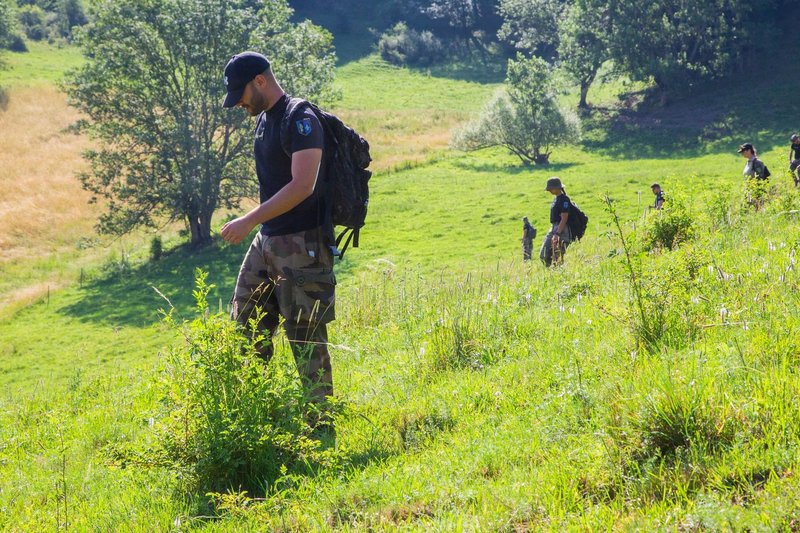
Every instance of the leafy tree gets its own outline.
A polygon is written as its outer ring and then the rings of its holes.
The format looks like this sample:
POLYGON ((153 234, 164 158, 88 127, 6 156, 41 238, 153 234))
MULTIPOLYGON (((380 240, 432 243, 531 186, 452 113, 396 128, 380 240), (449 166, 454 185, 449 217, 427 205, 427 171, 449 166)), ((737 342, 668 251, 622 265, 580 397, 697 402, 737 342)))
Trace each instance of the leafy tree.
POLYGON ((519 55, 516 60, 509 61, 506 90, 497 93, 484 108, 479 119, 469 124, 455 134, 453 141, 454 147, 468 151, 495 146, 504 146, 527 166, 532 163, 547 165, 554 146, 576 141, 580 139, 580 124, 575 114, 561 107, 557 101, 557 91, 551 75, 551 67, 541 58, 526 59, 519 55))
POLYGON ((498 10, 503 19, 503 23, 498 32, 498 37, 521 51, 536 55, 550 61, 554 60, 557 56, 560 41, 559 28, 559 22, 571 0, 500 0, 498 10))
POLYGON ((486 58, 486 49, 487 29, 493 34, 499 21, 495 12, 496 0, 432 0, 424 10, 431 18, 444 21, 455 31, 457 38, 482 54, 486 58))
POLYGON ((184 220, 191 232, 191 244, 202 245, 211 241, 211 218, 216 209, 236 207, 243 195, 254 192, 251 168, 251 123, 243 113, 221 109, 223 97, 222 70, 232 54, 248 49, 267 52, 286 91, 323 102, 335 96, 331 88, 334 60, 330 34, 308 22, 294 24, 289 21, 292 11, 284 0, 272 0, 259 11, 228 0, 106 0, 94 3, 91 23, 78 32, 78 41, 87 59, 85 65, 67 77, 66 88, 71 103, 89 118, 79 125, 99 141, 100 148, 85 152, 91 169, 79 176, 85 188, 106 201, 108 207, 98 223, 99 231, 120 235, 142 226, 154 227, 161 221, 184 220))
POLYGON ((700 80, 720 77, 731 73, 742 60, 745 54, 769 34, 770 24, 758 17, 776 6, 775 0, 656 0, 645 2, 634 0, 588 0, 594 8, 606 11, 610 21, 609 48, 612 58, 635 79, 644 80, 652 78, 663 92, 687 87, 700 80))
POLYGON ((15 27, 13 0, 0 0, 0 48, 6 47, 15 27))
POLYGON ((559 46, 559 57, 565 70, 580 86, 580 95, 579 108, 588 108, 587 98, 588 91, 596 76, 599 69, 608 58, 607 34, 609 27, 609 22, 606 11, 595 9, 584 0, 577 0, 574 4, 568 7, 559 22, 560 41, 559 46))
POLYGON ((86 15, 81 4, 80 0, 58 0, 56 4, 57 22, 59 28, 59 32, 63 38, 72 36, 72 28, 76 26, 82 26, 88 22, 86 15))
POLYGON ((29 4, 29 5, 20 6, 18 10, 18 18, 27 37, 32 40, 38 41, 46 38, 45 19, 45 11, 38 6, 29 4))

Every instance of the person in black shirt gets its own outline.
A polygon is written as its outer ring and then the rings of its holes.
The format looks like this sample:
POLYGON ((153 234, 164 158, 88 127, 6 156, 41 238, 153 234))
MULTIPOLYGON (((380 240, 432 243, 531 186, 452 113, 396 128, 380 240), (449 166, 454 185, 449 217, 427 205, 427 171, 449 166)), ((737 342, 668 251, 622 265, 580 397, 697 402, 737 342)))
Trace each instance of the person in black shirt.
MULTIPOLYGON (((324 172, 323 157, 325 139, 320 120, 308 106, 301 107, 285 121, 284 117, 289 99, 275 78, 266 57, 254 52, 243 52, 232 57, 224 71, 227 93, 223 107, 242 107, 256 119, 254 151, 261 203, 246 214, 223 225, 220 232, 223 239, 233 245, 242 242, 256 226, 261 225, 245 257, 236 281, 231 314, 253 338, 264 337, 257 346, 261 357, 268 362, 273 353, 272 339, 281 318, 303 383, 312 401, 322 407, 333 393, 332 372, 328 348, 327 323, 334 319, 335 281, 329 236, 323 228, 324 202, 316 187, 324 172)), ((324 418, 309 421, 312 425, 332 428, 332 422, 324 418)))
POLYGON ((800 171, 798 171, 798 167, 800 167, 800 135, 795 134, 791 136, 791 142, 789 156, 790 163, 789 168, 793 178, 795 186, 800 185, 800 171))
POLYGON ((651 190, 655 196, 655 200, 654 204, 651 208, 658 210, 662 210, 663 206, 665 200, 663 192, 659 184, 654 182, 651 186, 651 190))
POLYGON ((546 190, 555 197, 550 210, 550 222, 552 227, 546 236, 540 251, 540 258, 547 267, 558 265, 562 262, 567 247, 572 240, 568 222, 571 201, 567 195, 560 178, 554 177, 547 180, 546 190))

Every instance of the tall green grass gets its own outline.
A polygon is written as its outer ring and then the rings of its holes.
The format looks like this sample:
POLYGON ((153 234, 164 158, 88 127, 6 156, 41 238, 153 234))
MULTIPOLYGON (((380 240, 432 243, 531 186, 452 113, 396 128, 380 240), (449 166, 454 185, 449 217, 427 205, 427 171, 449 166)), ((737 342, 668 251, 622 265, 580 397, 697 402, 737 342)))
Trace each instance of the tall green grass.
MULTIPOLYGON (((322 467, 298 468, 293 458, 274 461, 255 474, 266 481, 261 499, 243 486, 187 485, 184 470, 148 457, 175 405, 235 421, 235 409, 221 411, 220 391, 237 391, 237 364, 216 367, 227 386, 214 389, 209 382, 177 379, 172 355, 194 353, 196 338, 157 323, 157 309, 168 306, 153 288, 170 298, 177 321, 200 324, 224 310, 245 247, 220 245, 200 252, 170 247, 158 262, 149 262, 146 241, 138 251, 94 266, 83 281, 0 321, 0 384, 0 527, 14 531, 53 529, 242 531, 377 530, 502 531, 627 529, 652 530, 790 530, 798 525, 798 445, 798 276, 796 265, 800 195, 778 172, 760 212, 746 206, 740 158, 723 144, 701 142, 689 150, 697 124, 670 131, 679 137, 636 156, 648 138, 641 123, 598 125, 584 146, 555 151, 551 168, 523 168, 500 149, 470 154, 443 153, 429 162, 374 175, 370 213, 360 247, 339 264, 339 319, 330 326, 335 386, 343 408, 337 419, 337 440, 322 467), (543 235, 550 202, 543 183, 556 173, 591 218, 586 238, 568 249, 565 266, 550 270, 521 260, 521 217, 527 214, 543 235), (210 273, 209 309, 197 315, 191 296, 196 266, 210 273), (676 202, 663 213, 647 213, 651 182, 658 180, 676 202), (612 198, 619 224, 604 210, 603 195, 612 198), (161 385, 166 381, 186 396, 170 397, 161 385), (210 500, 203 490, 222 490, 210 500)), ((408 76, 424 90, 424 75, 362 65, 349 83, 374 75, 388 87, 373 103, 392 108, 392 75, 408 76)), ((266 374, 293 391, 294 362, 282 341, 266 374)), ((230 472, 223 446, 195 446, 187 457, 230 472)), ((780 120, 761 137, 775 142, 761 154, 772 169, 782 155, 780 120)), ((223 435, 221 423, 205 442, 239 441, 245 448, 253 433, 223 435)), ((297 413, 289 391, 269 400, 277 413, 297 413)), ((408 102, 428 112, 423 97, 411 91, 408 102)))

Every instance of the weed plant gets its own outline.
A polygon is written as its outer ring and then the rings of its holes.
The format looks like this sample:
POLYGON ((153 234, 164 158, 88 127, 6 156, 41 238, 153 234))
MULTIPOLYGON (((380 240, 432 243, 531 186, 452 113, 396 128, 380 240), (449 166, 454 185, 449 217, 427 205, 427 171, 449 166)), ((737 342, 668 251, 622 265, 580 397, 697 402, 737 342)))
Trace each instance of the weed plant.
POLYGON ((155 424, 158 446, 153 451, 157 457, 161 451, 173 467, 187 474, 193 489, 202 492, 246 491, 251 494, 267 494, 281 476, 300 472, 309 474, 330 461, 330 455, 321 451, 319 441, 311 438, 311 429, 306 422, 311 408, 294 376, 279 364, 267 365, 257 357, 255 346, 264 338, 246 339, 226 314, 210 314, 207 297, 211 288, 206 282, 207 274, 198 271, 195 292, 198 318, 186 324, 177 324, 169 314, 167 321, 182 332, 183 340, 168 357, 163 382, 165 392, 162 415, 155 424))

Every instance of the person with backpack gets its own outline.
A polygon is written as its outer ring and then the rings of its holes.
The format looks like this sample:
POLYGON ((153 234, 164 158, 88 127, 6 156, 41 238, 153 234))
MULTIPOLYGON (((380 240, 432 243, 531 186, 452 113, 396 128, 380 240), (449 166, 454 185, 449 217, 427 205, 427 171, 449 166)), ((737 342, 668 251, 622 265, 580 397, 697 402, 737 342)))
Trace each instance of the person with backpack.
POLYGON ((663 191, 659 183, 653 183, 651 186, 651 190, 655 196, 654 205, 650 208, 657 210, 662 210, 665 200, 663 191))
POLYGON ((569 222, 571 211, 571 202, 560 179, 555 176, 547 180, 546 191, 555 196, 550 209, 550 217, 551 229, 546 235, 540 251, 540 260, 548 267, 560 264, 563 260, 566 249, 572 241, 572 234, 569 222))
POLYGON ((227 92, 223 108, 241 107, 256 119, 254 142, 255 167, 259 184, 260 204, 246 214, 223 225, 220 232, 226 243, 237 244, 242 242, 256 226, 261 225, 245 256, 238 275, 232 301, 231 315, 253 338, 264 337, 257 346, 260 357, 268 362, 274 353, 272 340, 281 319, 302 381, 311 401, 318 405, 321 416, 308 422, 316 428, 333 429, 332 421, 324 415, 326 402, 333 394, 332 370, 328 345, 327 324, 335 318, 335 277, 333 269, 332 227, 325 223, 326 200, 318 184, 325 181, 325 132, 319 118, 307 104, 296 109, 288 119, 288 132, 281 131, 287 124, 284 114, 290 101, 273 74, 268 59, 261 54, 249 51, 232 56, 223 71, 227 92))
POLYGON ((793 180, 796 187, 800 185, 800 170, 797 169, 800 167, 800 135, 794 133, 791 137, 791 142, 789 156, 789 170, 792 175, 793 180))
POLYGON ((742 174, 749 179, 766 180, 770 177, 770 173, 764 162, 758 159, 756 151, 754 147, 751 143, 745 143, 739 146, 738 151, 747 161, 742 174))

